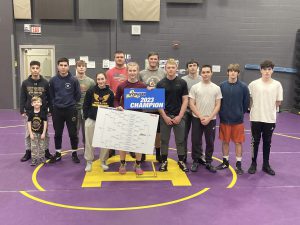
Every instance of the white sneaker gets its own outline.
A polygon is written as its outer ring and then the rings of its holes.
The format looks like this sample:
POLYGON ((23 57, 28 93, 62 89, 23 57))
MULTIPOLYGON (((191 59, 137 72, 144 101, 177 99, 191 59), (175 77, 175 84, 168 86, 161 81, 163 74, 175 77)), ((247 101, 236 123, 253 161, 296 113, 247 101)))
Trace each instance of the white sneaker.
POLYGON ((92 162, 87 162, 86 165, 85 170, 86 172, 90 172, 92 169, 92 162))
POLYGON ((109 169, 109 165, 108 167, 105 161, 102 161, 101 164, 102 169, 105 171, 109 169))

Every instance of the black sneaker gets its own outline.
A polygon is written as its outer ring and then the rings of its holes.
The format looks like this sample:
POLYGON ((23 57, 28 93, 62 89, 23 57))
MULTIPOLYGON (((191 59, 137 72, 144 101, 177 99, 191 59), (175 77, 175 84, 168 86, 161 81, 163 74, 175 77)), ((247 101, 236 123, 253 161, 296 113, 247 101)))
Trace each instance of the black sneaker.
POLYGON ((196 161, 195 160, 192 164, 191 169, 192 172, 197 172, 198 171, 199 163, 196 161))
POLYGON ((209 163, 206 164, 206 169, 210 172, 212 173, 216 173, 217 172, 215 167, 214 167, 209 163))
POLYGON ((134 152, 129 152, 129 153, 132 158, 136 158, 136 156, 134 152))
POLYGON ((257 163, 256 162, 252 162, 250 168, 248 169, 248 173, 251 174, 255 174, 256 172, 257 163))
POLYGON ((184 172, 189 172, 189 170, 186 165, 183 161, 178 161, 179 168, 184 172))
POLYGON ((206 165, 206 161, 205 161, 201 158, 199 158, 198 161, 198 163, 205 166, 206 165))
POLYGON ((223 162, 215 168, 218 170, 221 170, 225 169, 229 167, 229 161, 224 158, 223 157, 223 162))
POLYGON ((31 150, 26 150, 25 155, 19 160, 22 162, 29 161, 27 160, 31 159, 31 150))
POLYGON ((160 149, 156 149, 155 154, 156 152, 156 161, 159 161, 157 162, 162 163, 161 152, 160 154, 160 149))
POLYGON ((236 169, 235 170, 238 175, 242 175, 244 172, 241 166, 241 162, 239 161, 237 161, 236 164, 236 169))
POLYGON ((72 161, 75 163, 80 163, 80 161, 77 155, 77 152, 72 152, 72 161))
POLYGON ((272 176, 276 175, 275 174, 275 171, 269 166, 271 165, 266 165, 268 166, 263 166, 262 169, 264 172, 272 176))
POLYGON ((52 156, 49 151, 49 149, 46 149, 45 152, 45 158, 47 159, 51 159, 52 157, 52 156))
POLYGON ((168 168, 168 162, 167 161, 163 161, 159 168, 159 171, 162 172, 168 171, 167 166, 168 168))

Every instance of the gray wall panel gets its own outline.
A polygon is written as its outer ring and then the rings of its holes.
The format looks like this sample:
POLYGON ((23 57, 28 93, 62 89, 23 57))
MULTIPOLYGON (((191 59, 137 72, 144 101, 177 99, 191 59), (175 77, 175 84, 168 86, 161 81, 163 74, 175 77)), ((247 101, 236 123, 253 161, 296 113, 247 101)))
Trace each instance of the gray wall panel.
POLYGON ((0 31, 1 29, 0 42, 1 49, 0 60, 1 64, 0 69, 1 82, 0 83, 0 109, 6 109, 13 108, 13 83, 12 60, 11 36, 13 33, 13 17, 12 0, 0 0, 0 31))
POLYGON ((36 17, 42 19, 55 19, 70 20, 74 19, 74 0, 34 0, 35 12, 34 17, 36 17))
POLYGON ((79 19, 117 19, 117 0, 108 0, 110 1, 104 0, 88 0, 90 1, 84 0, 79 0, 79 19))

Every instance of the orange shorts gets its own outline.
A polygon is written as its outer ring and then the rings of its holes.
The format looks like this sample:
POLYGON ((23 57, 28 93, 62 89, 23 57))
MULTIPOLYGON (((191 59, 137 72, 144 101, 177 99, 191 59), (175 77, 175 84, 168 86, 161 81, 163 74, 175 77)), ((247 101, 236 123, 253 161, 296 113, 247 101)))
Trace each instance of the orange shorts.
POLYGON ((219 139, 225 142, 229 143, 231 139, 234 143, 243 143, 245 140, 244 124, 243 123, 234 125, 231 125, 220 123, 219 132, 219 139))

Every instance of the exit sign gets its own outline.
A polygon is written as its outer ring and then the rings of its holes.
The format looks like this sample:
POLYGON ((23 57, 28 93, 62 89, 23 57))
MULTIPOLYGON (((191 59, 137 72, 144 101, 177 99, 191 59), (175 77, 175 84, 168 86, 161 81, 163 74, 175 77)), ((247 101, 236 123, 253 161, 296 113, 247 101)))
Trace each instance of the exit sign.
POLYGON ((41 25, 37 24, 32 24, 30 28, 30 34, 35 35, 41 35, 41 25))

